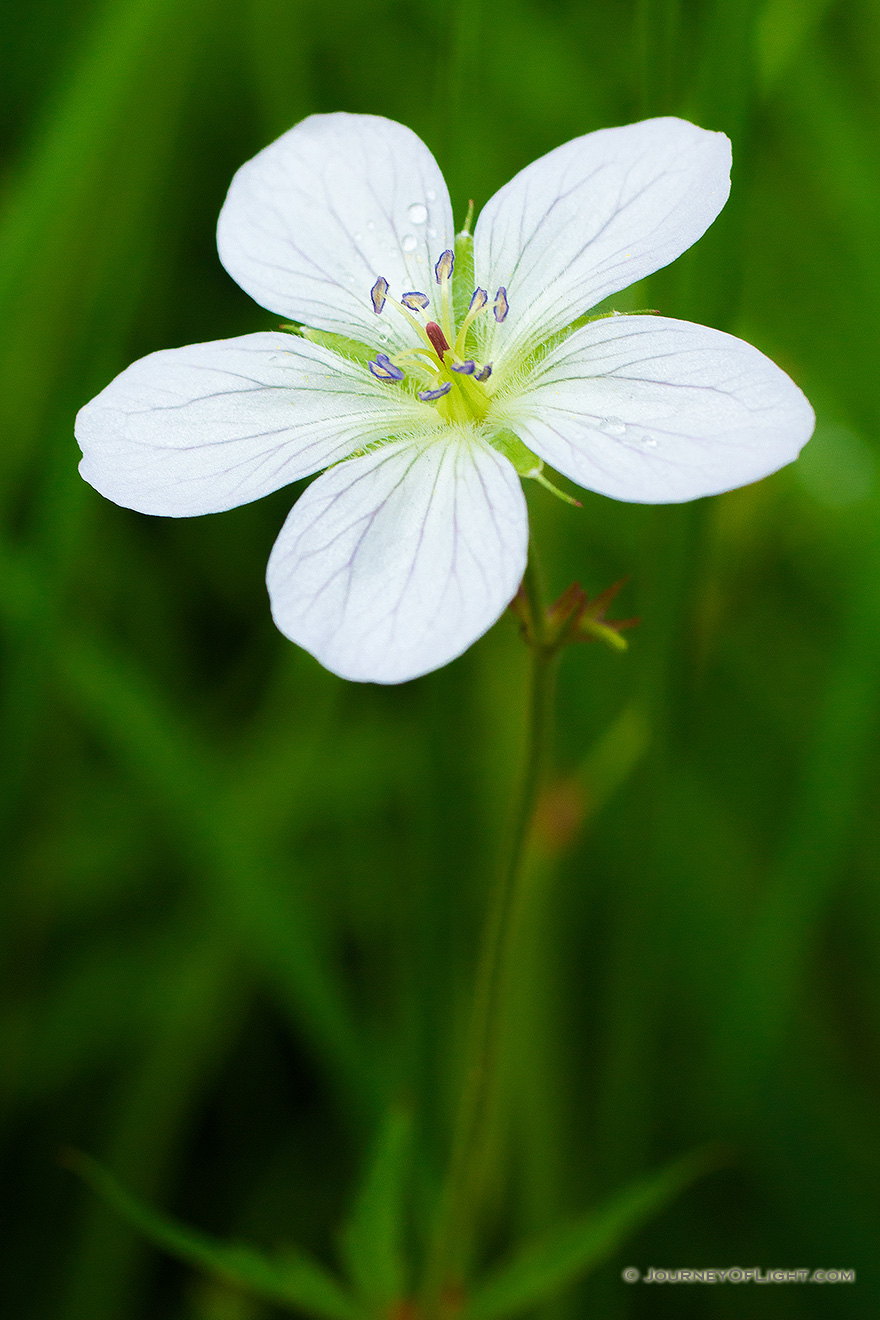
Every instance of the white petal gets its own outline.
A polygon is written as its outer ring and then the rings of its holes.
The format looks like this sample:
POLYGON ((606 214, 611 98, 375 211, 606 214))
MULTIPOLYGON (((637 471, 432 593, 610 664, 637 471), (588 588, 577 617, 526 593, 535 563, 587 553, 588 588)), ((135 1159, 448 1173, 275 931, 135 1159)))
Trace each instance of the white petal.
POLYGON ((184 516, 216 512, 247 503, 342 458, 369 443, 416 428, 430 412, 393 385, 376 381, 365 367, 323 347, 282 332, 257 334, 156 352, 132 364, 77 414, 75 432, 84 456, 79 470, 84 478, 111 501, 145 513, 184 516))
POLYGON ((336 113, 308 117, 240 168, 234 177, 218 221, 218 248, 222 263, 233 278, 262 306, 306 324, 374 344, 379 331, 398 343, 411 337, 403 319, 388 307, 380 320, 373 311, 369 294, 378 276, 386 278, 396 299, 409 290, 436 296, 433 266, 442 251, 455 245, 451 208, 444 179, 430 151, 409 128, 377 116, 336 113))
POLYGON ((605 298, 673 261, 703 234, 722 209, 729 193, 730 143, 723 133, 708 132, 677 118, 658 118, 623 127, 600 130, 568 142, 526 167, 488 201, 474 230, 476 282, 493 294, 498 287, 506 287, 510 312, 485 351, 496 358, 503 345, 516 351, 533 345, 566 326, 605 298))
POLYGON ((338 675, 353 680, 397 684, 435 669, 456 657, 491 626, 515 594, 525 568, 528 535, 526 506, 519 480, 507 459, 468 432, 447 427, 425 445, 396 443, 334 467, 316 480, 296 503, 271 554, 267 577, 274 618, 280 630, 338 675))
POLYGON ((719 331, 679 321, 645 316, 605 317, 575 332, 544 359, 520 394, 499 402, 499 413, 526 444, 558 470, 585 487, 620 500, 645 503, 674 503, 717 493, 756 481, 792 461, 811 434, 816 420, 807 399, 786 374, 753 346, 719 331))

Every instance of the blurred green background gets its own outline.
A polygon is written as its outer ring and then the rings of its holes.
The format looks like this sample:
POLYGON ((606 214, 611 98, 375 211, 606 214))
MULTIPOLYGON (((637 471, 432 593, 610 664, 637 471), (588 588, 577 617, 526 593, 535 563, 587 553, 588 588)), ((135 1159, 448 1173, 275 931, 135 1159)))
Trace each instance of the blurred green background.
POLYGON ((647 508, 587 496, 582 512, 530 490, 533 529, 554 593, 577 577, 592 594, 628 573, 617 613, 643 617, 624 657, 594 645, 567 652, 561 666, 555 779, 539 818, 544 900, 532 911, 519 985, 508 1136, 516 1154, 499 1233, 541 1229, 706 1139, 726 1142, 730 1157, 543 1317, 803 1317, 878 1314, 880 1014, 879 762, 880 596, 878 313, 880 306, 880 10, 874 0, 485 0, 457 6, 426 0, 33 0, 0 13, 2 168, 0 179, 2 764, 4 989, 0 1052, 3 1200, 1 1312, 12 1320, 249 1320, 272 1315, 204 1281, 139 1240, 56 1162, 63 1145, 91 1151, 140 1194, 210 1231, 269 1245, 295 1239, 329 1260, 340 1215, 383 1107, 397 1099, 414 1107, 427 1164, 444 1148, 449 1052, 458 1037, 474 942, 522 743, 526 659, 511 615, 449 668, 397 689, 344 684, 275 633, 263 584, 266 559, 295 491, 211 519, 156 520, 111 506, 77 478, 73 413, 132 359, 155 349, 275 326, 224 274, 213 247, 216 216, 235 168, 306 113, 344 109, 402 119, 427 141, 447 175, 458 220, 534 157, 590 129, 669 112, 727 132, 735 145, 732 201, 706 237, 672 267, 614 301, 716 326, 746 337, 788 369, 817 407, 818 432, 798 464, 753 487, 683 507, 647 508), (619 1272, 623 1265, 856 1268, 856 1285, 626 1287, 619 1272))

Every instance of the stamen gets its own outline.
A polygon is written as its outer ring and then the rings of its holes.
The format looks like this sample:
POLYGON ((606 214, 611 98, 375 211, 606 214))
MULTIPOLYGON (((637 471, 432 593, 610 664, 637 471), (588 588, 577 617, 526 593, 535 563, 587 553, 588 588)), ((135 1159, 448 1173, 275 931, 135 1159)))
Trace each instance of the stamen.
POLYGON ((474 379, 481 382, 486 380, 492 375, 492 368, 491 364, 487 364, 474 374, 474 379))
POLYGON ((404 372, 390 360, 386 354, 379 353, 374 361, 370 361, 368 365, 371 372, 377 379, 385 381, 400 381, 404 379, 404 372))
POLYGON ((425 332, 430 340, 438 356, 442 362, 444 353, 450 350, 450 346, 439 324, 433 321, 429 321, 425 327, 425 332))
POLYGON ((458 355, 463 355, 466 338, 469 328, 478 315, 484 308, 488 300, 488 295, 484 289, 477 288, 472 295, 468 309, 458 333, 455 343, 455 350, 458 355))
POLYGON ((450 369, 458 373, 470 375, 474 373, 476 363, 469 359, 458 365, 452 364, 450 369))
POLYGON ((442 385, 435 389, 418 392, 417 396, 419 400, 425 402, 437 400, 449 392, 452 387, 452 383, 448 381, 442 385))
POLYGON ((431 347, 426 335, 424 323, 419 320, 411 311, 400 302, 389 296, 385 299, 390 305, 397 309, 415 330, 420 337, 425 339, 426 344, 431 347))
POLYGON ((398 364, 402 361, 415 361, 424 366, 430 366, 432 370, 436 370, 436 365, 435 356, 432 350, 427 347, 419 347, 419 348, 404 350, 395 350, 395 357, 398 364))
POLYGON ((494 315, 497 322, 503 322, 508 313, 509 307, 506 290, 502 285, 497 291, 493 307, 494 315))
POLYGON ((384 306, 387 292, 389 287, 388 282, 385 278, 380 276, 376 281, 371 291, 371 298, 373 307, 376 314, 380 314, 384 306))
POLYGON ((404 293, 401 297, 401 301, 404 306, 411 310, 424 310, 429 304, 429 298, 423 293, 416 291, 404 293))
POLYGON ((435 266, 435 275, 437 283, 441 284, 444 279, 451 279, 454 265, 454 254, 452 250, 447 250, 442 253, 435 266))

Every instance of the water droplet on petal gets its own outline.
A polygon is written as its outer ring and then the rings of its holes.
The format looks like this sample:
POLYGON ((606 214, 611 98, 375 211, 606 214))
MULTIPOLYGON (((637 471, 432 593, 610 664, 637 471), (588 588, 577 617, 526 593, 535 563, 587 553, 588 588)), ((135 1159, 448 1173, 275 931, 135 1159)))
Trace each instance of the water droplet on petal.
POLYGON ((376 227, 375 222, 372 220, 367 221, 367 229, 373 231, 376 227))
POLYGON ((436 238, 438 233, 437 229, 433 226, 429 226, 427 230, 427 234, 429 238, 436 238))
POLYGON ((407 234, 402 237, 401 246, 405 252, 411 252, 415 250, 417 246, 417 240, 415 236, 411 234, 407 234))
POLYGON ((657 448, 659 442, 652 436, 647 434, 642 436, 641 441, 642 445, 646 448, 651 449, 657 448))
POLYGON ((607 417, 600 420, 598 424, 600 429, 607 434, 614 436, 620 437, 624 435, 626 430, 626 425, 621 419, 614 417, 607 417))
POLYGON ((436 198, 436 193, 433 189, 426 190, 426 196, 428 201, 434 201, 436 198))
POLYGON ((411 222, 416 225, 424 224, 427 219, 428 213, 426 206, 420 203, 414 203, 408 209, 408 215, 411 222))
POLYGON ((356 232, 353 236, 355 242, 360 243, 362 240, 363 236, 360 232, 356 232))

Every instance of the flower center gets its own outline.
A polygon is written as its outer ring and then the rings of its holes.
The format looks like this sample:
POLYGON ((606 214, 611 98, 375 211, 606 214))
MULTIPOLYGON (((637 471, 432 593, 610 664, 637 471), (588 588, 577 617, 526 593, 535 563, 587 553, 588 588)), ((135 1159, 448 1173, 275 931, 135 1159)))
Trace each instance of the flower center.
MULTIPOLYGON (((475 289, 460 327, 455 324, 452 295, 453 251, 445 250, 435 265, 435 278, 440 290, 440 321, 429 320, 425 314, 431 300, 424 292, 412 291, 403 293, 399 301, 390 296, 388 281, 380 275, 370 293, 374 313, 381 315, 388 304, 408 321, 418 337, 418 347, 389 354, 379 353, 368 365, 376 379, 399 384, 411 374, 418 384, 417 397, 423 402, 436 404, 438 413, 448 422, 483 421, 488 411, 490 395, 487 383, 492 373, 492 365, 465 356, 467 336, 472 324, 488 305, 488 293, 482 288, 475 289)), ((495 319, 502 322, 509 311, 506 290, 502 287, 496 293, 493 305, 495 319)))

